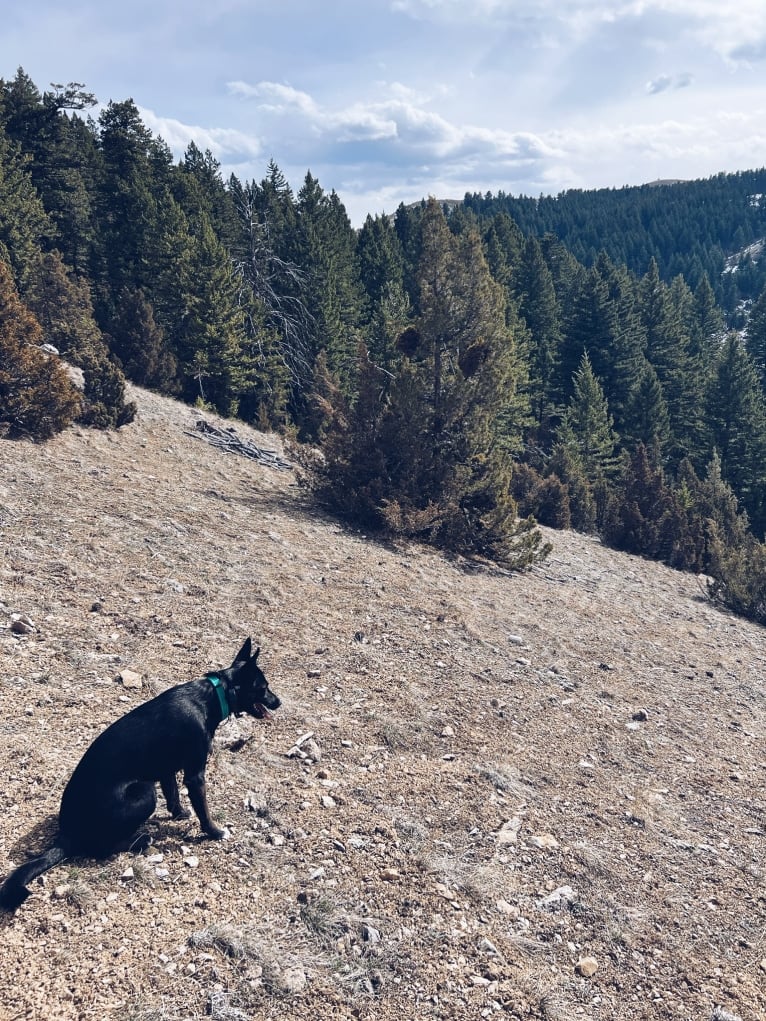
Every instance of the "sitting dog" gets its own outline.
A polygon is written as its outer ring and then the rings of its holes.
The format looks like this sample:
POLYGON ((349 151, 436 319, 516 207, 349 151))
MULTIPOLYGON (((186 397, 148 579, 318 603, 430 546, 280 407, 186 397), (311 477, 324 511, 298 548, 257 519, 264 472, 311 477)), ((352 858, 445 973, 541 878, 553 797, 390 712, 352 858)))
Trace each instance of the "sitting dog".
POLYGON ((0 888, 0 909, 15 910, 29 895, 28 882, 73 855, 102 858, 129 846, 140 849, 149 845, 148 835, 136 833, 156 809, 155 782, 159 782, 172 818, 188 818, 191 814, 182 807, 176 773, 182 771, 190 802, 206 835, 220 840, 225 833, 212 822, 206 799, 205 770, 215 729, 228 716, 245 714, 264 719, 281 704, 257 664, 259 648, 253 654, 249 637, 229 668, 171 688, 118 719, 94 740, 76 767, 64 791, 59 812, 59 832, 52 848, 13 871, 0 888))

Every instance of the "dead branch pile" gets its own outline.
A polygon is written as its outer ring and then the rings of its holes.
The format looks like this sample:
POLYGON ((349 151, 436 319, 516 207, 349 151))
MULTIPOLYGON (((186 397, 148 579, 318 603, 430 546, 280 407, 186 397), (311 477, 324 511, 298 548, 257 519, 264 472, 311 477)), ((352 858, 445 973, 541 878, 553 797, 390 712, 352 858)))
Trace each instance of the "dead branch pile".
POLYGON ((233 427, 219 428, 200 418, 196 424, 196 432, 187 432, 188 435, 203 439, 217 448, 227 452, 240 454, 267 466, 281 470, 290 470, 292 466, 289 461, 283 458, 274 451, 262 448, 251 442, 240 438, 233 427))

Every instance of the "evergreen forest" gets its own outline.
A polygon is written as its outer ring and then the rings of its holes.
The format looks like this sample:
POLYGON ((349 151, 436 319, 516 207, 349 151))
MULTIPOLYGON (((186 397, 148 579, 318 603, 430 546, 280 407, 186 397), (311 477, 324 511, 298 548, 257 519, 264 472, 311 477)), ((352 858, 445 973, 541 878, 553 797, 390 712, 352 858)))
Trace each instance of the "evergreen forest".
POLYGON ((759 258, 766 233, 766 169, 708 179, 535 198, 485 195, 447 201, 431 198, 353 227, 337 194, 324 188, 308 169, 296 193, 272 159, 259 182, 225 178, 214 156, 190 144, 180 161, 145 127, 131 98, 101 106, 80 82, 39 89, 22 70, 0 84, 0 416, 5 436, 49 437, 75 419, 101 429, 127 424, 136 410, 126 398, 125 380, 290 437, 307 483, 323 505, 362 528, 416 537, 453 552, 521 569, 549 551, 535 523, 595 533, 612 546, 711 576, 710 594, 741 613, 766 622, 766 259, 759 258), (73 386, 68 365, 81 370, 82 387, 73 386))

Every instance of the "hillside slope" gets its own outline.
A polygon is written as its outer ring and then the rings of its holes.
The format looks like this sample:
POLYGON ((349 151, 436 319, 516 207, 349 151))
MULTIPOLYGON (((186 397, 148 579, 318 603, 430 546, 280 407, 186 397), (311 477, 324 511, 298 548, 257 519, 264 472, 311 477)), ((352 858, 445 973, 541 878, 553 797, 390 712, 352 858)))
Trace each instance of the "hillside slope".
POLYGON ((387 545, 347 531, 312 510, 290 474, 215 449, 193 434, 198 412, 138 390, 139 417, 116 434, 73 429, 43 447, 0 440, 0 766, 4 779, 0 820, 0 875, 50 836, 64 782, 89 741, 111 720, 154 692, 226 663, 249 633, 262 646, 262 665, 284 704, 271 723, 239 719, 221 726, 207 775, 211 807, 232 833, 225 843, 202 840, 194 822, 174 822, 160 809, 150 825, 155 843, 145 855, 64 864, 34 885, 34 894, 15 916, 0 918, 0 1018, 31 1019, 353 1018, 709 1019, 717 1006, 745 1021, 766 1016, 766 904, 763 884, 766 704, 763 695, 766 631, 713 609, 695 578, 613 551, 577 534, 549 533, 555 550, 547 563, 520 577, 474 569, 412 544, 387 545), (16 614, 27 615, 35 630, 17 635, 10 629, 16 614), (141 691, 117 680, 124 668, 143 676, 141 691))

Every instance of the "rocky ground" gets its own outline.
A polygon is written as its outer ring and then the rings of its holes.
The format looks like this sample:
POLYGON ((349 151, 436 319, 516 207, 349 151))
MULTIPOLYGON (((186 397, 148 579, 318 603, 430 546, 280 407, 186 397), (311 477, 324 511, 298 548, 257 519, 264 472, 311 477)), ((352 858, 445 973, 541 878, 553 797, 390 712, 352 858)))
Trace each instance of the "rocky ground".
MULTIPOLYGON (((412 544, 386 544, 345 529, 313 509, 292 474, 214 448, 193 431, 199 412, 138 390, 138 420, 114 434, 73 429, 44 446, 0 440, 0 770, 0 875, 50 838, 63 785, 88 743, 112 719, 164 687, 228 663, 247 634, 262 646, 262 667, 284 704, 271 723, 240 719, 220 727, 208 771, 209 802, 231 837, 221 844, 202 839, 193 821, 174 822, 161 809, 150 823, 154 843, 143 855, 67 862, 33 884, 34 894, 15 915, 0 918, 0 1019, 244 1020, 248 1018, 405 1019, 756 1019, 766 1017, 764 630, 713 608, 699 579, 605 549, 594 539, 549 532, 555 550, 545 565, 516 577, 454 561, 412 544)), ((279 442, 238 426, 240 436, 273 447, 279 442)))

